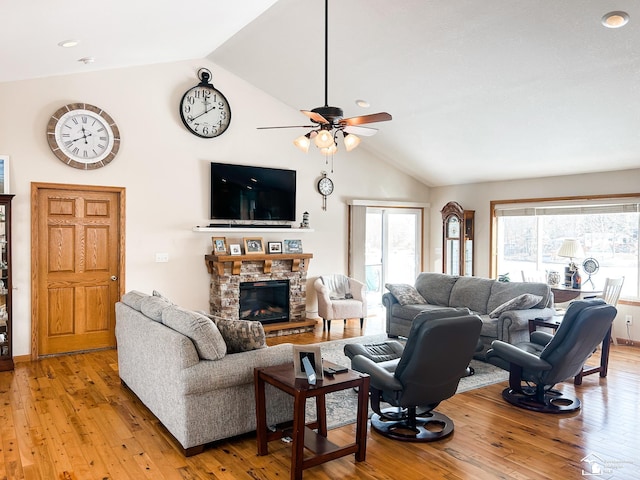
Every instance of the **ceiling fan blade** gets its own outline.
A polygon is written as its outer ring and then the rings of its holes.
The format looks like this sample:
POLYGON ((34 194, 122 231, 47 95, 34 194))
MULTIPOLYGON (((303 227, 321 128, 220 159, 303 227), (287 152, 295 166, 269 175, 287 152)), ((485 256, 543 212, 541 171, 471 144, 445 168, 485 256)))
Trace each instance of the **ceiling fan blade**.
POLYGON ((353 126, 346 126, 343 130, 348 133, 353 134, 361 136, 371 136, 377 133, 378 129, 369 127, 353 126))
POLYGON ((301 110, 301 112, 307 116, 313 121, 317 123, 324 124, 328 123, 330 122, 321 115, 313 111, 301 110))
POLYGON ((255 127, 258 129, 275 129, 294 128, 311 128, 309 129, 317 128, 317 125, 298 125, 296 126, 279 126, 259 127, 255 127))
POLYGON ((379 113, 361 116, 342 119, 339 123, 346 125, 358 125, 362 124, 379 122, 388 121, 392 120, 392 116, 388 113, 384 112, 379 112, 379 113))

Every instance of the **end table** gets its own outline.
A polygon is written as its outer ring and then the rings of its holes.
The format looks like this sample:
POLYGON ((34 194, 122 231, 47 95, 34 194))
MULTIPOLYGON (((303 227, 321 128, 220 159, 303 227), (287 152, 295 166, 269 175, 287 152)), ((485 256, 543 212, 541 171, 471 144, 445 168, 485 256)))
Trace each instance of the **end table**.
POLYGON ((324 376, 318 379, 316 384, 312 385, 305 379, 295 377, 293 363, 267 367, 254 368, 254 379, 256 402, 257 442, 258 455, 266 455, 268 451, 268 442, 282 438, 290 433, 284 430, 272 431, 267 429, 266 410, 265 385, 269 384, 292 395, 294 400, 294 409, 293 430, 290 434, 292 438, 291 480, 301 480, 303 470, 340 457, 354 453, 357 462, 365 461, 368 411, 369 376, 352 370, 330 376, 324 376), (325 395, 328 393, 358 387, 358 405, 356 425, 356 437, 354 442, 343 446, 335 445, 327 439, 327 429, 325 395), (305 425, 305 413, 306 399, 315 397, 317 417, 315 421, 305 425), (314 455, 304 457, 304 447, 312 451, 314 455))

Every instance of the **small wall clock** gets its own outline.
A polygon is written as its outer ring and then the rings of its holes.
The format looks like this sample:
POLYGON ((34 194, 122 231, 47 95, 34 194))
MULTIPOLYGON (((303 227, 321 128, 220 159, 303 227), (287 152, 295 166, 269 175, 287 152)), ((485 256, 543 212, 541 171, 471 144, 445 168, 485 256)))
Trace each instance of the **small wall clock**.
POLYGON ((327 197, 332 193, 334 189, 334 185, 332 180, 326 176, 326 172, 322 172, 322 178, 318 182, 317 187, 319 192, 323 198, 323 202, 322 209, 326 211, 327 197))
POLYGON ((224 95, 209 82, 212 74, 209 70, 202 68, 197 72, 201 82, 185 92, 180 103, 180 114, 182 121, 189 132, 201 138, 214 138, 224 133, 229 126, 231 118, 231 110, 228 102, 224 95))
POLYGON ((87 170, 99 168, 109 164, 115 157, 120 147, 120 135, 118 127, 110 115, 100 108, 86 103, 72 103, 59 108, 51 117, 47 125, 47 141, 54 154, 64 163, 75 168, 87 170))

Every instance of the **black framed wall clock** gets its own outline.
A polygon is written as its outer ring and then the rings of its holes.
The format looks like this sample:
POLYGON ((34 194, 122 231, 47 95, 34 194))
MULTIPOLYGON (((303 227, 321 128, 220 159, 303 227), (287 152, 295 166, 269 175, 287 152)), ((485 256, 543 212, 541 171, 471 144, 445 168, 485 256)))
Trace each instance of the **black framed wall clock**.
POLYGON ((327 198, 334 190, 334 185, 332 180, 327 176, 326 172, 322 172, 323 177, 318 180, 317 186, 318 192, 322 195, 323 199, 322 209, 326 211, 327 207, 327 198))
POLYGON ((88 170, 103 167, 111 162, 119 151, 120 143, 120 132, 113 118, 101 108, 85 103, 72 103, 59 108, 49 119, 46 130, 48 143, 56 157, 66 164, 74 168, 88 170))
POLYGON ((228 129, 231 119, 231 111, 229 103, 224 95, 210 83, 211 73, 208 69, 201 68, 198 72, 200 83, 185 92, 180 102, 180 116, 183 123, 189 132, 201 138, 214 138, 220 136, 228 129))

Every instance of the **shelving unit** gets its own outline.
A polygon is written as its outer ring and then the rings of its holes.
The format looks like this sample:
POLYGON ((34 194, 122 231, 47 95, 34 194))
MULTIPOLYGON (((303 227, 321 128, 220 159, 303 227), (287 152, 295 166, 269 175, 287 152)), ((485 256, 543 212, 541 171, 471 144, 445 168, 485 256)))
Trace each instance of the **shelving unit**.
POLYGON ((0 371, 13 370, 14 367, 12 349, 12 303, 11 250, 11 202, 14 195, 0 194, 0 371))

